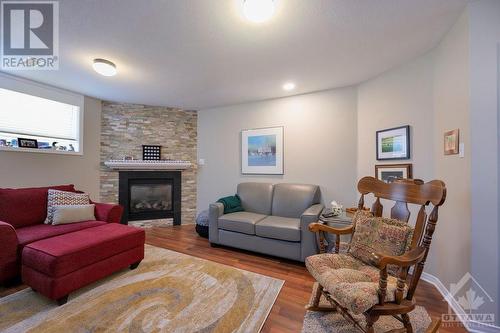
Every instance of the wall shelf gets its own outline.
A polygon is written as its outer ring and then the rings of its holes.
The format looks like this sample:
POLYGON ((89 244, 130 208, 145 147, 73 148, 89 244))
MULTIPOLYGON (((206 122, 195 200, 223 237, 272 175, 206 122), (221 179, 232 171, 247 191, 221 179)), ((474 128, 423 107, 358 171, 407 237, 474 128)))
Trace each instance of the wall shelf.
POLYGON ((13 152, 32 153, 54 154, 67 155, 83 155, 83 152, 67 151, 50 149, 46 149, 24 148, 12 147, 4 146, 0 146, 0 152, 3 151, 13 152))

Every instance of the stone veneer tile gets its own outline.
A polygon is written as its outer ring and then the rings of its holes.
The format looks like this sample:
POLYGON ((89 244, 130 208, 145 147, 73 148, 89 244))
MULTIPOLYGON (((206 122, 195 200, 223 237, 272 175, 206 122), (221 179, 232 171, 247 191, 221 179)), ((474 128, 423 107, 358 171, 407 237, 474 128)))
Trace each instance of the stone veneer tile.
POLYGON ((157 107, 141 105, 109 102, 103 101, 102 106, 101 131, 100 166, 100 191, 101 201, 118 203, 118 171, 112 171, 105 166, 104 162, 111 159, 121 159, 125 156, 131 156, 135 159, 142 159, 142 144, 162 145, 162 159, 191 160, 192 168, 182 171, 182 223, 194 223, 196 211, 197 171, 197 112, 165 107, 157 107))

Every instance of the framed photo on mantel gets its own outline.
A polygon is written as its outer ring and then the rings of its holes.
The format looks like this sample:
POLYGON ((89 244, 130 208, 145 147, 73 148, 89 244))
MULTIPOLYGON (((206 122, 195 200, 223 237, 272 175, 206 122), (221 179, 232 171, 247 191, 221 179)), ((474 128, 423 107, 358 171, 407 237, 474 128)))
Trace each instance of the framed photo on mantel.
POLYGON ((282 175, 284 171, 283 128, 284 127, 271 127, 273 128, 250 129, 241 131, 241 170, 242 174, 265 174, 282 175))
POLYGON ((376 131, 376 160, 397 160, 410 159, 410 125, 376 131))

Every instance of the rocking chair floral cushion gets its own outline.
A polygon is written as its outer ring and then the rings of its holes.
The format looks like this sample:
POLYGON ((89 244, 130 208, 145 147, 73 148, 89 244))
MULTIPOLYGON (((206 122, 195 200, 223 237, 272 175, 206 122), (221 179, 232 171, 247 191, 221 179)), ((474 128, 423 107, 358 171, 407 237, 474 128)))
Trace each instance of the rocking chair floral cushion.
MULTIPOLYGON (((406 223, 395 219, 380 217, 376 217, 365 214, 355 216, 355 229, 348 252, 354 257, 360 260, 366 264, 372 264, 374 254, 381 254, 393 256, 398 256, 404 254, 410 247, 413 234, 413 228, 406 223)), ((397 275, 398 267, 394 265, 388 265, 388 272, 393 275, 397 275)))
MULTIPOLYGON (((379 302, 378 291, 380 270, 375 267, 364 263, 360 260, 348 254, 338 254, 326 253, 323 254, 311 256, 306 259, 306 267, 316 280, 335 299, 345 308, 355 314, 361 314, 379 302)), ((397 279, 392 276, 388 276, 386 302, 394 301, 394 292, 397 287, 397 279)))
MULTIPOLYGON (((378 293, 380 270, 372 265, 374 254, 382 254, 397 256, 406 252, 410 245, 414 229, 401 221, 394 219, 379 217, 375 217, 370 213, 363 211, 358 211, 353 218, 355 229, 347 254, 336 254, 328 253, 311 256, 306 259, 306 265, 309 271, 313 276, 342 306, 355 314, 360 314, 366 311, 379 302, 378 293)), ((389 302, 394 301, 394 297, 397 286, 397 278, 389 276, 387 280, 387 291, 385 300, 389 302)), ((398 270, 397 266, 389 265, 387 270, 395 275, 398 270)), ((408 288, 404 290, 405 296, 408 288)))

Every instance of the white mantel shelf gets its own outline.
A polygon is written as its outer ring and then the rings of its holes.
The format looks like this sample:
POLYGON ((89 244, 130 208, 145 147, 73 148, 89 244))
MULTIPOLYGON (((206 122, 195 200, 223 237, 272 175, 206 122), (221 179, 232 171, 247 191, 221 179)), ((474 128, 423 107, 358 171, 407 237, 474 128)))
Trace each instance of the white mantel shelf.
POLYGON ((191 161, 175 160, 110 160, 103 163, 109 168, 117 170, 183 170, 187 169, 191 167, 191 161))

